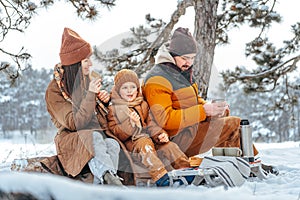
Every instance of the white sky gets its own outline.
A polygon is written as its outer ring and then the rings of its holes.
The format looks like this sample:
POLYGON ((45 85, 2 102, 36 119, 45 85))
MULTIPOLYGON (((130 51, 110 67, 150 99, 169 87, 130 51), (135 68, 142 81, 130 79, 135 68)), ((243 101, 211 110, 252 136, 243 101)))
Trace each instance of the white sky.
MULTIPOLYGON (((11 34, 0 46, 4 45, 7 50, 16 52, 20 50, 21 46, 25 46, 28 51, 33 56, 32 61, 34 68, 52 68, 55 64, 59 62, 59 53, 61 41, 61 37, 64 27, 68 27, 74 30, 92 45, 100 45, 110 38, 127 31, 132 27, 135 27, 141 24, 145 24, 144 16, 149 12, 153 17, 160 18, 168 22, 177 5, 177 0, 119 0, 113 8, 109 12, 105 7, 101 11, 101 16, 94 22, 84 21, 78 18, 73 7, 62 2, 58 2, 47 10, 42 10, 34 19, 29 27, 24 34, 11 34)), ((232 31, 230 35, 231 39, 231 45, 217 48, 215 54, 215 64, 218 70, 222 70, 237 65, 249 63, 249 59, 247 60, 244 55, 244 45, 250 38, 244 37, 257 32, 247 28, 240 30, 232 31)), ((297 15, 299 7, 295 4, 300 4, 297 0, 280 0, 277 5, 279 12, 284 18, 283 23, 275 26, 269 33, 269 37, 274 39, 278 42, 282 42, 283 39, 287 39, 290 29, 290 25, 296 23, 298 19, 297 15)), ((190 8, 175 27, 180 26, 187 27, 193 30, 193 9, 190 8)))

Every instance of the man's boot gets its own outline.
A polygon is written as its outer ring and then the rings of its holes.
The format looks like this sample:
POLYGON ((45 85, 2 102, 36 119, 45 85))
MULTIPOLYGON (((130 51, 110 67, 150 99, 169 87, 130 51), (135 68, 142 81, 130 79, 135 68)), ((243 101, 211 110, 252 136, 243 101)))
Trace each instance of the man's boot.
POLYGON ((261 164, 261 166, 263 170, 266 175, 271 173, 272 174, 277 175, 275 176, 279 175, 279 171, 276 167, 269 165, 261 164))

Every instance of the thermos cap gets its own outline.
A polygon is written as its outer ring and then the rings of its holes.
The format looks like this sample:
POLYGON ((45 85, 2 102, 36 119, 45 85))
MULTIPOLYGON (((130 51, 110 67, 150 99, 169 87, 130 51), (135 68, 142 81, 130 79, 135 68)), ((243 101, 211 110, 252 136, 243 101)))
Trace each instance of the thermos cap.
POLYGON ((242 119, 240 123, 240 125, 249 125, 250 124, 248 120, 246 119, 242 119))

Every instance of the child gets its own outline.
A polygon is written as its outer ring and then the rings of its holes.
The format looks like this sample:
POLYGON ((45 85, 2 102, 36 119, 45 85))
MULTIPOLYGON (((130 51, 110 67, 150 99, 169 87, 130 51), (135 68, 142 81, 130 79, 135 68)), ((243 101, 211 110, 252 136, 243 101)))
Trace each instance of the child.
POLYGON ((128 151, 132 153, 133 159, 137 160, 143 164, 149 171, 150 176, 157 186, 169 186, 169 180, 166 167, 169 169, 189 168, 190 166, 187 156, 183 153, 175 143, 169 141, 168 135, 164 130, 157 126, 151 118, 149 111, 149 107, 147 103, 144 99, 140 91, 140 84, 136 73, 131 70, 123 69, 117 73, 114 79, 114 86, 111 95, 111 104, 109 107, 108 122, 109 128, 125 145, 128 151))

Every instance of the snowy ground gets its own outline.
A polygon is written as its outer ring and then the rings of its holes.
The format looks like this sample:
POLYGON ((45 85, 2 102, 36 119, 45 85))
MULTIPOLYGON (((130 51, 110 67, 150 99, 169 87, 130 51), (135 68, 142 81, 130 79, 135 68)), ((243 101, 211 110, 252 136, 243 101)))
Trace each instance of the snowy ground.
POLYGON ((55 148, 53 143, 37 144, 33 138, 29 135, 21 137, 13 137, 10 139, 3 139, 0 134, 0 190, 7 192, 16 191, 27 191, 34 195, 40 199, 57 199, 66 200, 70 199, 74 200, 78 199, 126 199, 130 200, 151 199, 173 199, 231 199, 256 200, 260 199, 265 200, 279 200, 283 199, 294 200, 300 200, 300 142, 292 142, 265 144, 267 143, 257 143, 256 145, 260 151, 260 157, 264 163, 275 165, 280 171, 280 175, 276 176, 270 174, 266 180, 248 180, 245 184, 240 187, 226 189, 223 187, 209 188, 202 186, 192 186, 176 188, 145 188, 131 187, 123 189, 106 186, 86 184, 80 182, 76 182, 66 178, 42 174, 12 173, 9 169, 10 163, 15 159, 48 155, 55 154, 55 148))

